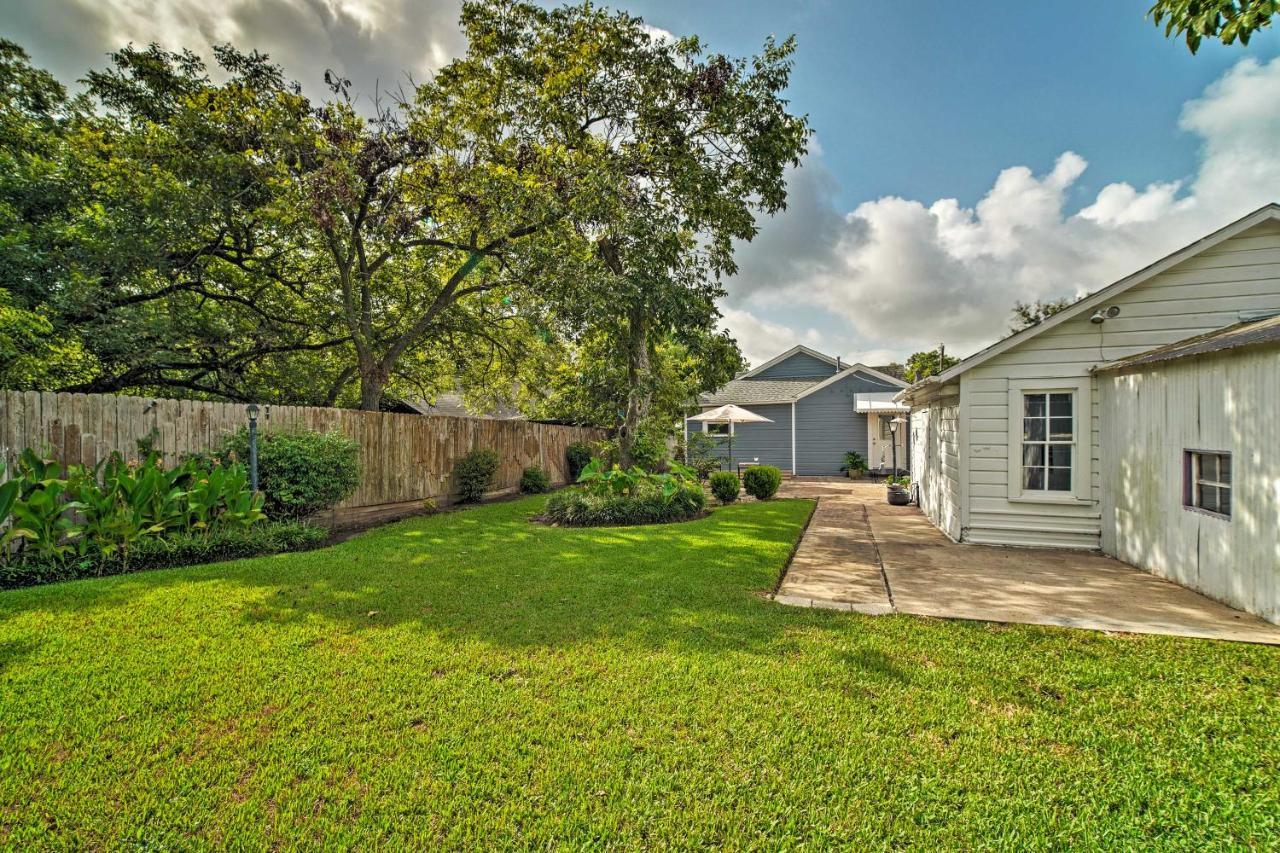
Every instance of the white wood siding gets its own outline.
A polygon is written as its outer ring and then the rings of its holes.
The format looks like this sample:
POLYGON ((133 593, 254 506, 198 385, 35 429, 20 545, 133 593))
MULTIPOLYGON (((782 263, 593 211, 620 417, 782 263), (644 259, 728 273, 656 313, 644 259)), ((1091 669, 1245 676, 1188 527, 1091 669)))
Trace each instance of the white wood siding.
POLYGON ((1089 411, 1078 413, 1081 435, 1076 451, 1089 453, 1088 499, 1070 503, 1009 500, 1009 393, 1011 380, 1041 380, 1050 387, 1059 379, 1090 377, 1091 367, 1239 322, 1246 312, 1280 310, 1280 223, 1266 222, 1185 261, 1105 303, 1122 309, 1120 315, 1101 324, 1091 324, 1085 312, 961 374, 961 390, 968 413, 965 458, 960 480, 967 483, 963 540, 990 544, 1037 545, 1100 549, 1101 519, 1100 407, 1096 382, 1089 379, 1089 411))
POLYGON ((921 508, 934 524, 952 539, 960 540, 961 532, 959 423, 959 402, 957 397, 951 396, 936 400, 913 410, 910 416, 911 442, 911 468, 913 479, 918 485, 918 500, 921 508))
POLYGON ((1280 350, 1245 350, 1158 364, 1119 374, 1103 374, 1099 377, 1100 403, 1107 415, 1102 424, 1103 549, 1121 560, 1280 624, 1280 393, 1280 350), (1183 508, 1183 456, 1189 448, 1232 453, 1232 517, 1226 520, 1183 508))

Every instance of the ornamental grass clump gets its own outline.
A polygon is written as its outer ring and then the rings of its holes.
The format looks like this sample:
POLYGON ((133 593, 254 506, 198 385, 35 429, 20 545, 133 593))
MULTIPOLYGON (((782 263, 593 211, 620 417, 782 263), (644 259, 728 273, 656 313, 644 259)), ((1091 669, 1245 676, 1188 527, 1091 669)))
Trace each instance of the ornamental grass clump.
POLYGON ((674 462, 667 473, 654 474, 637 467, 625 470, 616 465, 607 468, 596 458, 582 471, 577 486, 557 492, 547 501, 544 519, 553 523, 571 526, 615 526, 665 523, 689 520, 701 514, 705 506, 705 497, 698 483, 696 472, 674 462))

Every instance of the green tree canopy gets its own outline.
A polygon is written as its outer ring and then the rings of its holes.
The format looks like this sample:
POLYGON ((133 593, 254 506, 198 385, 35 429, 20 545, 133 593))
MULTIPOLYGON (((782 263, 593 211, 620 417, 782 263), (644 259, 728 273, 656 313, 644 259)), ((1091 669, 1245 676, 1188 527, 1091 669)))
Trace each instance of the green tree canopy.
POLYGON ((936 350, 916 352, 908 358, 904 374, 905 381, 913 383, 930 376, 938 375, 950 367, 958 363, 961 360, 936 350))
POLYGON ((1246 46, 1253 33, 1270 25, 1274 16, 1280 12, 1280 0, 1158 0, 1147 12, 1157 26, 1164 25, 1166 37, 1176 36, 1184 38, 1190 51, 1195 54, 1204 38, 1216 39, 1229 46, 1237 40, 1246 46))
POLYGON ((565 211, 581 248, 570 255, 583 264, 549 269, 559 287, 555 295, 563 334, 602 334, 625 371, 628 396, 621 425, 623 455, 654 404, 656 347, 669 340, 692 350, 709 337, 719 317, 714 302, 723 292, 719 279, 734 272, 733 243, 756 235, 756 213, 774 213, 785 205, 784 167, 798 164, 810 134, 806 119, 789 114, 783 94, 789 79, 794 42, 767 42, 759 55, 746 59, 707 53, 697 37, 676 40, 654 37, 640 19, 584 4, 547 10, 521 2, 466 3, 462 20, 470 45, 467 56, 441 73, 442 85, 475 92, 474 101, 498 91, 536 116, 539 128, 556 131, 545 142, 582 155, 570 174, 580 194, 565 211))

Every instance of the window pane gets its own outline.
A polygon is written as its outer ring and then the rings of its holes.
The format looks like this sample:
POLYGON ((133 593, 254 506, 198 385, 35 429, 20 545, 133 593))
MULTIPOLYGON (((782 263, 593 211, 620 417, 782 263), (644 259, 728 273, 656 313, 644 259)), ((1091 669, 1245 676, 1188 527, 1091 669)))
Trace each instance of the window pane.
POLYGON ((1200 472, 1199 479, 1207 481, 1216 481, 1218 472, 1217 456, 1212 454, 1199 454, 1200 466, 1200 472))
POLYGON ((1219 473, 1218 478, 1220 482, 1228 484, 1232 483, 1231 474, 1231 459, 1230 455, 1221 455, 1218 457, 1219 463, 1219 473))
POLYGON ((1050 468, 1048 471, 1048 489, 1054 491, 1071 491, 1071 468, 1050 468))
POLYGON ((1043 441, 1046 437, 1046 421, 1042 418, 1024 418, 1024 440, 1033 441, 1043 441))
POLYGON ((1207 510, 1215 512, 1219 512, 1219 500, 1217 486, 1201 486, 1201 500, 1200 507, 1207 510))
POLYGON ((1069 445, 1051 445, 1049 448, 1049 459, 1048 464, 1053 467, 1071 468, 1072 464, 1072 454, 1073 448, 1069 445))
POLYGON ((1220 507, 1218 511, 1224 515, 1230 516, 1231 512, 1231 490, 1228 488, 1220 488, 1219 494, 1220 507))
POLYGON ((1023 464, 1027 467, 1043 467, 1045 463, 1045 445, 1041 444, 1025 444, 1023 447, 1023 464))
POLYGON ((1059 418, 1055 417, 1050 419, 1050 438, 1057 440, 1064 440, 1072 438, 1073 432, 1073 421, 1071 417, 1059 418))
POLYGON ((1043 468, 1023 468, 1023 484, 1024 490, 1043 490, 1045 485, 1045 472, 1043 468))
POLYGON ((1068 393, 1050 394, 1050 415, 1055 417, 1060 416, 1064 416, 1068 417, 1072 415, 1072 395, 1068 393))
POLYGON ((1029 394, 1024 396, 1024 416, 1029 417, 1044 417, 1046 414, 1046 394, 1029 394))

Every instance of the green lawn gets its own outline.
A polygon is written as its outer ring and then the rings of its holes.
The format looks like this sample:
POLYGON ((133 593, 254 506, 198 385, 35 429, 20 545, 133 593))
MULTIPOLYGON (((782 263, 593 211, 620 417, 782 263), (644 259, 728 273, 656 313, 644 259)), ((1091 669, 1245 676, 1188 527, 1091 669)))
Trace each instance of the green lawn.
POLYGON ((734 505, 684 525, 590 531, 553 529, 528 523, 542 497, 394 524, 322 551, 0 593, 0 846, 191 847, 352 844, 538 847, 928 845, 945 847, 1270 846, 1280 837, 1280 650, 1246 645, 789 609, 765 600, 811 506, 802 500, 734 505))

